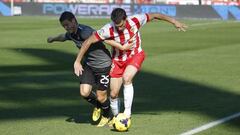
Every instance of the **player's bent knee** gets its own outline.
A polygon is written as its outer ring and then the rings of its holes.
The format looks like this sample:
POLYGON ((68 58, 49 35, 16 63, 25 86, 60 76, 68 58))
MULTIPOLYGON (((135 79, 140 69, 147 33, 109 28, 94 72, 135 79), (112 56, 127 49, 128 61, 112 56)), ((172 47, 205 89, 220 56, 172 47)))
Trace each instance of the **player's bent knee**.
POLYGON ((104 103, 102 102, 106 101, 107 97, 107 91, 97 91, 97 99, 100 103, 104 103))
POLYGON ((110 96, 112 99, 116 99, 118 97, 118 93, 112 91, 110 94, 110 96))
POLYGON ((97 100, 101 103, 105 102, 107 98, 106 96, 97 96, 97 100))
POLYGON ((127 75, 123 76, 124 85, 125 84, 131 84, 132 82, 132 77, 128 75, 127 75))
POLYGON ((83 97, 88 97, 90 93, 90 91, 84 90, 80 90, 80 95, 83 97))

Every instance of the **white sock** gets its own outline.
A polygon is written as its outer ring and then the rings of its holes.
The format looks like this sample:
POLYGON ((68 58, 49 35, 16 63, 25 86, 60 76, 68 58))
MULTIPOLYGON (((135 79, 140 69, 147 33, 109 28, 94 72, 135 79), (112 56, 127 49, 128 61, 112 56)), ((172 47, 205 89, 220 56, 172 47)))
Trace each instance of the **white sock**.
POLYGON ((124 106, 125 108, 124 113, 127 117, 131 117, 131 110, 133 99, 134 92, 133 85, 131 84, 127 85, 124 85, 123 93, 124 91, 123 95, 124 93, 124 106))
POLYGON ((120 108, 119 103, 119 99, 117 98, 114 99, 110 98, 110 104, 113 115, 116 116, 119 112, 120 108))

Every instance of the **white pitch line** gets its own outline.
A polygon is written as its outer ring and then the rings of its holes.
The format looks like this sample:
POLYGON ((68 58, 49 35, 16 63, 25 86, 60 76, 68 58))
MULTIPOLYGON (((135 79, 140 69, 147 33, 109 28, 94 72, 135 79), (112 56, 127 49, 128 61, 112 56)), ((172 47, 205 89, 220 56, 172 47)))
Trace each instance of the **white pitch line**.
POLYGON ((179 135, 192 135, 202 131, 213 127, 217 125, 221 124, 230 120, 236 118, 240 116, 240 112, 236 113, 232 115, 226 117, 215 121, 209 123, 193 129, 189 131, 185 132, 179 135))

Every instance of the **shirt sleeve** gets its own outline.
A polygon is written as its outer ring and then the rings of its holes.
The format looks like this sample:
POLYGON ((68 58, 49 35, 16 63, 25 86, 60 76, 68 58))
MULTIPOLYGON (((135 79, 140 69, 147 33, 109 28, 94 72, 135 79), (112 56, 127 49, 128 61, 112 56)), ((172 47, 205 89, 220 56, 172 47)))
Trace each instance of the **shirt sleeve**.
POLYGON ((139 25, 140 27, 144 25, 145 24, 150 21, 149 19, 149 15, 147 14, 137 14, 133 16, 132 19, 134 22, 139 23, 139 25))
POLYGON ((110 28, 108 23, 107 25, 106 25, 100 29, 95 32, 94 34, 96 38, 100 41, 101 40, 109 39, 111 37, 110 34, 110 28))

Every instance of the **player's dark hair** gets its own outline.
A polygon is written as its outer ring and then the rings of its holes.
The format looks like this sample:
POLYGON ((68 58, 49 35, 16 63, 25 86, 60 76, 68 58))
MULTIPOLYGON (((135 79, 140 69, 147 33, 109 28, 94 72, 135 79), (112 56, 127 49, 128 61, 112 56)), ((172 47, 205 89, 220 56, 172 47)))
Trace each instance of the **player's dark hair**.
POLYGON ((126 12, 124 9, 120 8, 116 8, 112 11, 111 15, 111 19, 115 24, 119 24, 122 20, 126 20, 127 17, 126 12))
POLYGON ((60 22, 63 22, 65 20, 72 21, 72 19, 75 19, 76 23, 77 21, 74 15, 74 14, 68 11, 64 11, 61 15, 59 19, 60 22))

